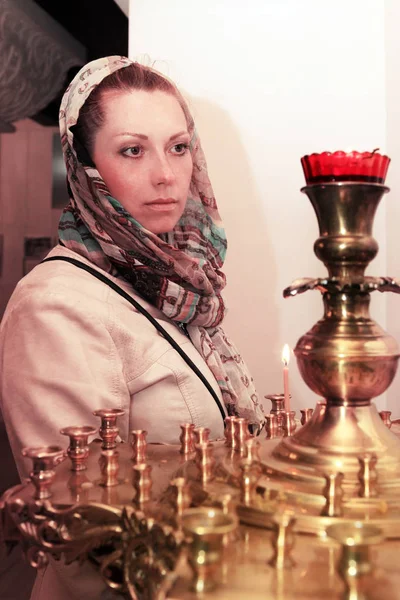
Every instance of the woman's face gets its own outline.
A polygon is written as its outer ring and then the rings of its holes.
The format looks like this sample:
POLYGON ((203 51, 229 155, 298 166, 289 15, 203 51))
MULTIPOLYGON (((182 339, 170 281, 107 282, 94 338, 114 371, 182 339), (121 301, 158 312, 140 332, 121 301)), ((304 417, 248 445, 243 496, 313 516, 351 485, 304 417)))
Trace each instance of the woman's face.
POLYGON ((92 158, 111 195, 120 202, 129 213, 146 229, 156 234, 171 231, 179 220, 185 208, 192 172, 192 159, 189 149, 190 138, 184 113, 177 99, 172 95, 159 91, 149 92, 135 90, 131 92, 107 92, 102 99, 105 119, 95 136, 92 158))

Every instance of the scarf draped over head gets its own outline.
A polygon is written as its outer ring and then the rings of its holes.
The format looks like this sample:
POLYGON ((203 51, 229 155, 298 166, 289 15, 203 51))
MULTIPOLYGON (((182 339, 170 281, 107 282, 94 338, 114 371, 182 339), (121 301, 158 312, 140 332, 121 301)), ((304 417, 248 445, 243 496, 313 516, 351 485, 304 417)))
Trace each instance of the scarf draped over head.
POLYGON ((186 206, 183 214, 173 231, 159 236, 143 228, 110 193, 96 168, 80 161, 74 147, 73 127, 77 122, 80 110, 91 92, 104 78, 117 70, 131 65, 133 61, 123 57, 113 56, 92 61, 80 70, 65 92, 60 109, 60 125, 61 141, 66 164, 70 196, 70 201, 60 220, 59 237, 63 245, 84 257, 113 276, 122 277, 133 285, 136 292, 178 324, 185 323, 193 343, 204 359, 219 385, 228 414, 247 418, 252 425, 259 426, 264 420, 263 408, 259 403, 252 379, 242 358, 221 327, 226 309, 221 293, 225 285, 225 276, 221 270, 225 257, 227 242, 209 179, 204 155, 187 106, 180 94, 176 91, 186 115, 191 137, 190 149, 193 163, 193 172, 186 206))

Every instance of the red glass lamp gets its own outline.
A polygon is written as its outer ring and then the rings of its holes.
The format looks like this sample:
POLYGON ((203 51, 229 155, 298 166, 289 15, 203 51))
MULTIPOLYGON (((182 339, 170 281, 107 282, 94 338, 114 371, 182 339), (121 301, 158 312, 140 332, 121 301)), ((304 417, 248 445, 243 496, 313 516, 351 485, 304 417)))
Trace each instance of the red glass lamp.
POLYGON ((354 182, 384 183, 390 161, 389 157, 374 150, 371 152, 343 151, 316 153, 310 155, 306 155, 301 158, 301 162, 306 180, 307 184, 349 181, 354 182))

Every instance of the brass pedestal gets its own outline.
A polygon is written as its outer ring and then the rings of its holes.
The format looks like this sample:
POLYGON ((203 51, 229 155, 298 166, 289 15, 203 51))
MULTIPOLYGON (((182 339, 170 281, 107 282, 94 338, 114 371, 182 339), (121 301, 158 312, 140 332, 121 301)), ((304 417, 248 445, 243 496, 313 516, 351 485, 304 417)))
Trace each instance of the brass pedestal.
POLYGON ((400 496, 400 443, 396 435, 385 426, 376 409, 374 404, 359 405, 353 406, 328 404, 319 402, 309 422, 291 437, 284 438, 272 453, 271 465, 279 478, 285 478, 285 474, 292 480, 304 485, 320 494, 324 475, 341 472, 345 475, 342 486, 348 498, 359 497, 361 484, 359 478, 361 468, 360 458, 367 456, 376 457, 375 472, 378 480, 374 484, 379 490, 379 496, 389 500, 392 495, 400 496))

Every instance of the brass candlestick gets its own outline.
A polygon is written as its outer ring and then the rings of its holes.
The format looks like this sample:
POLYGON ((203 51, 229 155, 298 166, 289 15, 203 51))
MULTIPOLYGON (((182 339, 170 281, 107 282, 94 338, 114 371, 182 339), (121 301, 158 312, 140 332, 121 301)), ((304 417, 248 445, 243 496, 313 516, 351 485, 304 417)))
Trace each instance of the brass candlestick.
POLYGON ((321 514, 324 516, 333 517, 341 517, 343 513, 343 491, 342 487, 343 479, 343 473, 337 472, 325 475, 326 485, 324 489, 324 494, 326 501, 324 508, 321 514))
POLYGON ((305 425, 311 418, 313 414, 314 410, 315 409, 309 408, 305 409, 301 409, 300 411, 301 415, 301 425, 305 425))
POLYGON ((271 407, 270 414, 275 415, 277 424, 278 430, 283 428, 284 422, 284 414, 286 409, 285 406, 285 401, 284 394, 271 394, 264 397, 271 401, 271 407))
POLYGON ((377 482, 378 476, 376 467, 377 465, 377 458, 375 454, 368 453, 359 458, 360 469, 358 475, 359 481, 360 483, 359 496, 363 498, 373 498, 378 496, 378 491, 377 482))
POLYGON ((119 453, 114 449, 109 450, 102 450, 101 455, 99 459, 99 465, 101 473, 101 478, 100 485, 107 487, 112 487, 118 485, 119 461, 119 453))
POLYGON ((207 443, 209 440, 210 433, 210 429, 205 427, 199 427, 193 429, 193 433, 195 445, 198 444, 207 443))
POLYGON ((284 414, 284 420, 283 425, 284 437, 288 437, 293 435, 297 427, 295 420, 295 411, 285 411, 284 414))
POLYGON ((106 450, 116 448, 116 439, 119 433, 119 429, 116 425, 117 418, 124 415, 125 411, 121 409, 100 409, 93 412, 94 415, 101 418, 101 426, 99 430, 99 433, 102 440, 103 441, 102 448, 106 450))
POLYGON ((276 414, 271 413, 270 415, 266 415, 266 427, 265 425, 266 433, 266 438, 268 439, 272 439, 278 436, 278 428, 279 430, 276 414))
POLYGON ((386 426, 390 429, 392 425, 391 418, 391 416, 392 412, 390 411, 384 410, 386 411, 380 411, 379 414, 382 420, 386 426))
POLYGON ((225 441, 226 445, 230 448, 234 447, 235 440, 234 442, 235 427, 234 423, 237 417, 231 416, 227 416, 229 417, 225 417, 225 441))
POLYGON ((136 506, 141 507, 150 500, 151 496, 152 482, 151 476, 152 466, 148 464, 143 463, 139 464, 134 464, 132 470, 133 477, 132 481, 135 491, 135 495, 133 501, 136 506))
POLYGON ((369 312, 370 292, 374 290, 400 292, 400 286, 393 279, 368 277, 364 275, 365 268, 377 254, 378 246, 371 234, 375 212, 383 195, 389 189, 382 184, 341 182, 310 185, 301 190, 308 195, 317 215, 320 235, 314 246, 315 253, 328 269, 329 275, 327 279, 302 279, 283 291, 286 298, 313 288, 323 292, 324 315, 311 330, 301 337, 294 351, 302 377, 312 390, 326 399, 324 403, 319 403, 308 423, 278 445, 273 453, 275 471, 285 478, 286 470, 320 494, 323 486, 322 473, 340 471, 344 473, 346 489, 350 497, 358 496, 359 454, 375 454, 378 460, 377 469, 380 482, 380 493, 389 495, 400 490, 400 442, 385 426, 371 400, 384 392, 392 381, 397 369, 399 354, 397 342, 371 319, 369 312))
POLYGON ((246 459, 247 458, 253 463, 259 463, 260 461, 260 442, 256 439, 258 438, 250 438, 245 441, 246 456, 245 454, 246 459))
POLYGON ((363 577, 370 575, 373 569, 370 559, 370 554, 369 550, 371 545, 380 544, 385 540, 382 531, 377 527, 360 522, 355 522, 349 525, 339 524, 332 525, 327 528, 327 535, 338 542, 342 547, 341 556, 337 567, 339 575, 345 583, 346 587, 346 593, 344 597, 349 600, 367 600, 370 596, 364 594, 359 585, 363 577))
POLYGON ((240 482, 241 492, 241 502, 246 506, 250 506, 253 500, 253 498, 258 479, 259 479, 259 471, 257 468, 257 464, 254 464, 251 458, 248 457, 241 460, 240 464, 241 474, 240 482))
POLYGON ((250 435, 248 427, 248 421, 244 418, 236 418, 233 423, 234 427, 234 437, 233 435, 234 444, 233 448, 244 455, 246 446, 245 445, 246 441, 250 438, 250 435))
POLYGON ((55 475, 54 467, 58 465, 61 461, 65 459, 66 455, 65 451, 60 446, 49 446, 45 447, 27 447, 22 450, 22 455, 33 460, 33 468, 30 473, 30 477, 35 489, 34 498, 42 500, 52 497, 52 494, 50 489, 54 479, 55 475))
POLYGON ((180 425, 181 430, 181 434, 179 439, 181 444, 180 453, 186 455, 194 452, 194 447, 195 443, 194 434, 195 425, 191 423, 184 423, 180 425))
POLYGON ((131 433, 132 439, 131 443, 132 449, 132 460, 137 464, 146 462, 146 455, 147 443, 146 441, 147 431, 143 430, 132 430, 131 433))
POLYGON ((174 491, 174 505, 175 511, 178 521, 180 521, 184 511, 189 508, 191 501, 191 496, 188 485, 184 477, 179 477, 171 480, 171 486, 174 491))
POLYGON ((213 454, 213 445, 209 442, 204 442, 195 445, 196 455, 196 463, 199 469, 200 477, 203 486, 213 479, 214 476, 213 471, 215 464, 215 460, 213 454))
POLYGON ((295 541, 293 529, 295 523, 295 519, 291 513, 283 511, 278 511, 273 517, 273 555, 269 562, 270 565, 278 569, 289 568, 294 566, 295 562, 291 554, 294 546, 295 541))
POLYGON ((182 524, 185 532, 191 540, 189 551, 189 562, 193 570, 194 575, 191 588, 198 593, 209 592, 218 585, 219 571, 221 564, 224 537, 234 531, 237 526, 237 520, 233 515, 224 513, 221 509, 214 508, 201 507, 188 509, 182 514, 182 524))
POLYGON ((90 435, 96 434, 96 428, 89 426, 70 426, 72 427, 67 427, 60 430, 61 434, 69 437, 70 442, 67 453, 71 461, 71 469, 76 472, 86 470, 86 462, 89 455, 88 439, 90 435))

